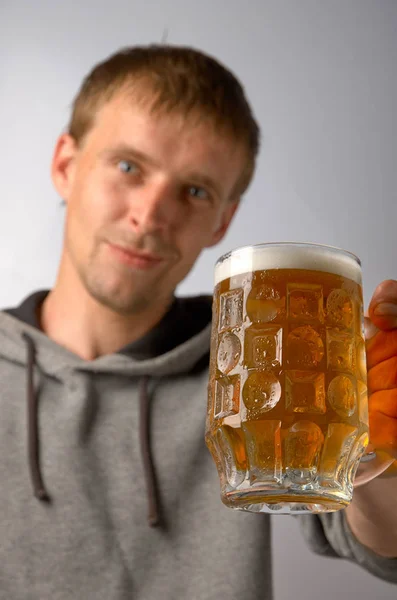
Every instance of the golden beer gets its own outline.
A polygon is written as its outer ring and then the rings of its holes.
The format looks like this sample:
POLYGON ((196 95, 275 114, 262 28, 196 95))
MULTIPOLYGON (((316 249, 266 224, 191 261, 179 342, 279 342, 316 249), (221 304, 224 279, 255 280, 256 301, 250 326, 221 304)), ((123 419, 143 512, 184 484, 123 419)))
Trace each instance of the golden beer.
POLYGON ((354 475, 368 442, 368 415, 365 347, 363 329, 363 305, 360 264, 357 258, 342 250, 308 244, 265 244, 236 250, 223 258, 216 264, 206 441, 219 471, 222 501, 228 506, 257 512, 277 512, 282 513, 335 511, 346 506, 352 497, 354 475))

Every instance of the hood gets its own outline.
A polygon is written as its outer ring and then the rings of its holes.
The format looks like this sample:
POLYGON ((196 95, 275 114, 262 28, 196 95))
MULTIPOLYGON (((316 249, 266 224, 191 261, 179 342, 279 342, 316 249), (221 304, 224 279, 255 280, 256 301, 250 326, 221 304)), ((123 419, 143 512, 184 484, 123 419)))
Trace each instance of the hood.
POLYGON ((147 359, 139 360, 123 352, 103 356, 91 361, 86 361, 50 339, 38 329, 25 323, 5 312, 0 312, 0 358, 26 366, 28 361, 24 336, 28 335, 35 347, 35 364, 47 375, 62 379, 62 373, 69 370, 77 370, 83 372, 118 374, 122 375, 142 377, 142 376, 161 377, 189 372, 202 357, 208 355, 211 331, 211 322, 200 331, 187 340, 166 353, 147 359))
MULTIPOLYGON (((27 438, 28 461, 34 496, 40 501, 51 502, 51 489, 47 489, 41 470, 40 459, 40 386, 35 385, 35 373, 39 372, 40 376, 54 378, 67 386, 67 382, 72 372, 85 373, 89 378, 101 374, 139 379, 139 434, 142 463, 146 482, 148 509, 148 521, 151 526, 160 525, 160 511, 158 498, 156 472, 151 449, 150 412, 151 391, 150 380, 191 373, 197 366, 204 367, 208 362, 211 329, 211 325, 208 321, 208 298, 202 304, 201 316, 197 315, 197 322, 192 314, 189 322, 196 325, 195 329, 190 328, 189 334, 197 330, 190 338, 177 345, 166 352, 157 356, 139 360, 128 353, 128 345, 118 353, 103 356, 91 361, 84 360, 50 339, 33 324, 26 323, 8 312, 0 312, 0 360, 22 367, 26 372, 27 438), (200 322, 204 327, 197 331, 200 322)), ((168 317, 167 327, 161 330, 162 334, 173 336, 172 323, 168 317)), ((181 322, 175 323, 175 339, 177 339, 177 327, 183 330, 184 318, 181 322)), ((175 311, 174 320, 178 318, 186 313, 175 311)))

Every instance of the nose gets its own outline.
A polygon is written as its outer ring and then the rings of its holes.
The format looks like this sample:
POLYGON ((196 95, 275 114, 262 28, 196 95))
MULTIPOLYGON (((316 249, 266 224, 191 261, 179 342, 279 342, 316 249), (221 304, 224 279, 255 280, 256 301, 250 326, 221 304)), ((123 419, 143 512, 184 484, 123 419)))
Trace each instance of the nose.
POLYGON ((136 189, 130 203, 129 216, 129 220, 131 225, 137 233, 141 234, 156 233, 163 233, 174 227, 180 220, 182 216, 182 209, 181 205, 178 201, 177 192, 168 184, 164 182, 153 182, 142 185, 139 189, 136 189))

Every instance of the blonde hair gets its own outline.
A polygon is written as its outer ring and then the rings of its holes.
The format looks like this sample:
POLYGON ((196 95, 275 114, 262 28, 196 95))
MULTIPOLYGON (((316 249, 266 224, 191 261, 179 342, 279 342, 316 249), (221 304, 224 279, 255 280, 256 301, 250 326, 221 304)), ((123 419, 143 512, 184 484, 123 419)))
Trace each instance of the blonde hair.
POLYGON ((122 49, 94 67, 85 78, 73 103, 71 119, 68 128, 69 133, 79 145, 93 126, 96 112, 117 93, 124 89, 129 89, 133 92, 135 100, 149 104, 152 112, 177 112, 183 115, 207 120, 216 128, 230 135, 232 140, 245 146, 247 160, 239 181, 236 192, 239 196, 246 190, 253 177, 260 141, 260 131, 242 86, 235 76, 219 62, 203 52, 184 46, 151 45, 129 47, 122 49))

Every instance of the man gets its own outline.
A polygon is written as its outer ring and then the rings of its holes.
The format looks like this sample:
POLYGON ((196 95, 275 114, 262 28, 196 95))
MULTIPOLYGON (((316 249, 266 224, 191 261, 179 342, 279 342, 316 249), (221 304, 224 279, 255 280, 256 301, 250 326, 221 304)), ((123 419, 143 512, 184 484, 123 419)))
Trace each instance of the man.
MULTIPOLYGON (((168 599, 271 598, 270 527, 268 515, 244 514, 227 509, 220 503, 217 473, 203 440, 211 311, 211 298, 175 299, 175 287, 189 272, 203 248, 217 244, 225 234, 253 174, 260 134, 242 89, 231 73, 212 59, 190 48, 154 47, 126 49, 96 67, 85 80, 75 101, 69 129, 57 141, 52 166, 53 183, 66 205, 64 244, 57 279, 52 290, 34 293, 18 307, 0 314, 1 439, 0 468, 1 479, 0 596, 9 599, 168 599)), ((303 522, 303 531, 316 551, 356 560, 376 575, 397 583, 397 515, 394 507, 397 478, 378 478, 358 489, 348 510, 319 517, 311 515, 303 522)), ((369 379, 372 395, 370 407, 373 441, 377 448, 397 457, 397 343, 396 330, 397 282, 385 282, 376 292, 369 311, 373 323, 381 329, 368 343, 369 379)))

